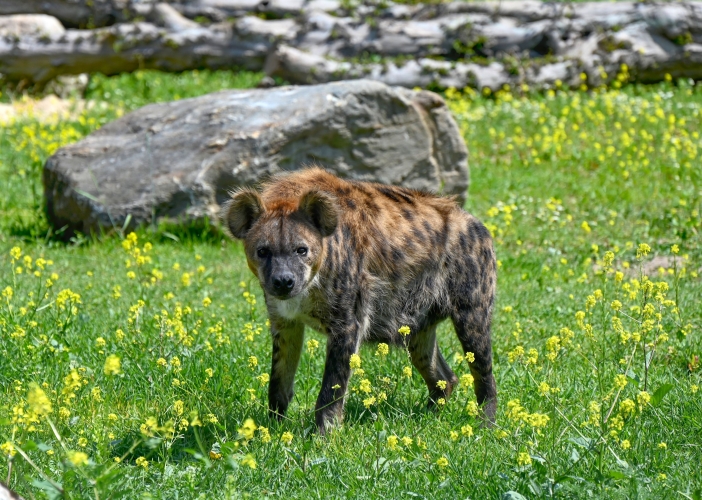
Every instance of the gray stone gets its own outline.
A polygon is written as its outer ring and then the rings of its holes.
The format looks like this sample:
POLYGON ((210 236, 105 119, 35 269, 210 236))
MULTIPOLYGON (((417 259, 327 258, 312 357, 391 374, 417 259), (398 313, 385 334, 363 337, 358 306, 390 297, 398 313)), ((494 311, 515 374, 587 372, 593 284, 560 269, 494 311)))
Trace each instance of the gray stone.
POLYGON ((195 220, 215 217, 229 190, 239 186, 252 184, 273 173, 298 169, 315 162, 346 178, 370 180, 451 194, 464 202, 468 185, 467 151, 459 130, 443 100, 434 93, 387 86, 376 81, 356 80, 316 86, 219 92, 197 98, 147 106, 107 125, 77 143, 60 149, 46 162, 43 178, 48 218, 56 229, 68 226, 63 235, 122 226, 129 217, 131 226, 150 222, 163 217, 195 220))
POLYGON ((238 66, 254 70, 260 70, 274 42, 246 29, 240 33, 237 25, 233 26, 229 23, 214 24, 208 27, 195 26, 178 30, 169 30, 150 23, 142 22, 130 24, 121 24, 93 30, 67 30, 62 36, 46 38, 26 35, 18 40, 0 37, 0 74, 12 81, 27 80, 31 82, 45 83, 60 75, 66 75, 99 72, 110 75, 142 69, 157 69, 165 71, 180 71, 196 68, 229 68, 238 66))
POLYGON ((172 30, 180 30, 196 28, 200 27, 197 23, 185 17, 170 5, 162 2, 154 5, 148 17, 148 19, 157 25, 172 30))
POLYGON ((0 0, 0 15, 25 14, 45 14, 58 18, 65 27, 85 27, 89 25, 99 27, 127 20, 124 14, 129 12, 128 5, 130 0, 0 0))
POLYGON ((63 25, 54 17, 42 14, 20 14, 18 15, 0 16, 0 37, 13 39, 28 36, 32 36, 44 38, 58 36, 62 35, 65 31, 63 25))

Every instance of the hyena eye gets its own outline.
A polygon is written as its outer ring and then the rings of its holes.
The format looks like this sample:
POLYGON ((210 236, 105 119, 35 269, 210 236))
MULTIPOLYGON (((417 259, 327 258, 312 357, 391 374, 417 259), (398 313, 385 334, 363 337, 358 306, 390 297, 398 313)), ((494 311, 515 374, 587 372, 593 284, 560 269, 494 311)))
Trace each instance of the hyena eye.
POLYGON ((270 252, 270 250, 269 249, 264 247, 265 248, 260 248, 257 250, 257 254, 259 258, 265 258, 269 256, 270 252))
POLYGON ((303 256, 307 255, 308 249, 305 247, 301 247, 297 248, 296 252, 298 255, 303 256))

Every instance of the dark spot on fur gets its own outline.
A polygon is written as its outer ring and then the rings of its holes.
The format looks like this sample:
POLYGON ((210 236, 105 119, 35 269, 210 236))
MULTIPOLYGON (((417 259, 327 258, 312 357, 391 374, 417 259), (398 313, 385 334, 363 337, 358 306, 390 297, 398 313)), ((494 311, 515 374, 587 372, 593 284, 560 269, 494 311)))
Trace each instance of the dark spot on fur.
POLYGON ((377 188, 380 193, 386 197, 397 203, 400 203, 401 199, 397 195, 391 188, 382 186, 377 188))
POLYGON ((466 234, 460 232, 459 241, 462 251, 467 252, 468 247, 468 243, 466 234))
POLYGON ((353 199, 347 198, 345 198, 343 199, 346 205, 349 209, 354 210, 356 209, 356 204, 353 199))
POLYGON ((414 215, 412 211, 406 208, 403 208, 402 210, 402 214, 405 219, 409 221, 411 221, 414 219, 414 215))
POLYGON ((407 203, 411 205, 414 205, 414 200, 409 194, 407 191, 399 189, 397 189, 396 191, 395 189, 395 194, 407 203))
POLYGON ((367 199, 365 202, 365 207, 368 212, 375 213, 379 212, 380 210, 379 206, 371 199, 367 199))
POLYGON ((481 240, 487 240, 491 238, 490 234, 486 227, 480 222, 476 220, 473 222, 472 227, 474 234, 481 240))
POLYGON ((423 223, 424 228, 427 235, 433 244, 436 245, 436 234, 433 228, 429 222, 430 221, 424 220, 423 223))
POLYGON ((491 262, 493 258, 492 253, 489 247, 483 245, 481 249, 480 250, 480 254, 481 264, 484 266, 488 266, 490 262, 491 262))
POLYGON ((393 247, 392 252, 392 257, 395 262, 399 264, 405 259, 405 255, 403 251, 399 249, 393 247))

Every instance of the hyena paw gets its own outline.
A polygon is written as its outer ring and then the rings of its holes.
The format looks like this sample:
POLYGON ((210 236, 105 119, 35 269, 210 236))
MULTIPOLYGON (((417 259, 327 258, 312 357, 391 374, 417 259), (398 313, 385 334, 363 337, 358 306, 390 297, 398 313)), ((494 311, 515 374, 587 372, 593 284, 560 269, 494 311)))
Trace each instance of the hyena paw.
POLYGON ((315 419, 318 431, 320 435, 325 435, 329 431, 335 427, 341 425, 342 419, 342 415, 339 411, 327 410, 322 409, 316 411, 315 419))

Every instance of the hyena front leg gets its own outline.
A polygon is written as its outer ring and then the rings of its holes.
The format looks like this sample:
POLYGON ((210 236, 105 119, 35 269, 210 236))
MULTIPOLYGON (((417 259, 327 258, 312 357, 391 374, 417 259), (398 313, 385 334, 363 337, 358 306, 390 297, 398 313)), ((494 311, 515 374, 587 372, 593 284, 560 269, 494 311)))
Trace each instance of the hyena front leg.
POLYGON ((293 322, 271 319, 271 328, 273 344, 271 373, 269 385, 269 412, 279 419, 283 417, 293 396, 294 377, 299 363, 302 348, 304 332, 304 325, 300 322, 293 322))
POLYGON ((440 352, 436 339, 436 325, 432 325, 426 329, 411 336, 409 342, 408 347, 412 363, 420 373, 428 387, 429 393, 429 399, 428 406, 432 408, 441 397, 445 399, 449 397, 458 380, 440 352))
POLYGON ((343 331, 330 332, 327 342, 327 352, 321 389, 315 406, 315 420, 320 434, 324 435, 327 429, 336 421, 341 422, 343 418, 344 399, 351 374, 350 362, 351 356, 357 352, 359 343, 359 333, 356 325, 343 331))

